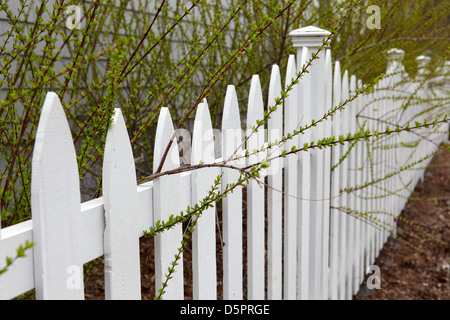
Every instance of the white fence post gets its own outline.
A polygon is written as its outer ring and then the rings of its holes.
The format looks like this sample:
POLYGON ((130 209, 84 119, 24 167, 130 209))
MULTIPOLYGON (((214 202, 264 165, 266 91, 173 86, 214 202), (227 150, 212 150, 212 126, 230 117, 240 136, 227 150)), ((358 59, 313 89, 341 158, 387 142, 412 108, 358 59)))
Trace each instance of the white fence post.
POLYGON ((33 250, 36 299, 84 299, 83 268, 79 253, 81 212, 80 205, 80 193, 77 161, 73 141, 65 114, 58 97, 54 92, 48 92, 42 110, 36 137, 32 163, 31 196, 33 227, 33 241, 35 245, 33 250))
MULTIPOLYGON (((311 158, 311 177, 310 192, 311 201, 309 205, 311 210, 310 225, 311 229, 310 238, 311 243, 309 273, 310 278, 309 285, 310 298, 315 299, 324 299, 325 297, 322 291, 322 281, 326 281, 320 273, 324 262, 322 254, 324 247, 322 224, 328 213, 329 208, 325 209, 323 205, 323 201, 316 201, 324 198, 323 187, 324 177, 323 178, 324 155, 322 150, 314 150, 309 151, 311 158)), ((317 121, 322 118, 325 112, 325 66, 324 62, 326 53, 323 48, 318 54, 318 59, 314 60, 309 69, 310 74, 311 106, 311 118, 317 121)), ((330 32, 313 26, 309 26, 289 32, 289 36, 292 38, 293 46, 297 48, 297 57, 301 56, 301 51, 307 48, 309 53, 306 59, 310 59, 316 52, 330 32)), ((311 128, 311 140, 316 142, 324 136, 324 132, 325 124, 319 123, 317 127, 311 128)), ((296 67, 299 70, 304 66, 300 64, 296 67)))
MULTIPOLYGON (((311 158, 309 151, 304 151, 299 153, 299 179, 298 183, 299 197, 298 210, 299 214, 298 219, 298 250, 297 259, 298 263, 297 276, 297 299, 309 299, 309 286, 310 276, 309 271, 310 231, 310 222, 312 213, 310 209, 310 176, 311 178, 310 167, 311 158)), ((298 106, 299 114, 298 121, 305 125, 311 123, 311 111, 310 74, 308 73, 303 76, 299 83, 298 98, 298 106)), ((297 66, 296 68, 293 59, 288 61, 286 80, 287 84, 294 77, 297 70, 306 65, 307 60, 310 55, 308 48, 304 47, 302 51, 297 53, 297 66)), ((310 130, 306 130, 303 135, 299 137, 299 145, 302 146, 311 141, 311 134, 310 130)))
POLYGON ((136 174, 132 149, 124 120, 120 109, 116 108, 115 113, 106 138, 103 165, 103 191, 105 215, 104 245, 105 267, 105 298, 115 300, 131 299, 135 300, 141 298, 140 268, 140 258, 139 237, 142 230, 137 230, 137 195, 136 174))

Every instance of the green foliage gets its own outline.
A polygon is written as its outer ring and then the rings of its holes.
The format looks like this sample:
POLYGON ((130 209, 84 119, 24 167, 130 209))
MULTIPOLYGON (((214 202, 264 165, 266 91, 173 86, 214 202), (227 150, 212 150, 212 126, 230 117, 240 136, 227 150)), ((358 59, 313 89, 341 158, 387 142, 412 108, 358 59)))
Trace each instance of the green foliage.
MULTIPOLYGON (((366 143, 368 150, 367 168, 373 178, 363 185, 346 188, 340 192, 350 192, 374 185, 422 162, 433 154, 405 164, 381 177, 374 177, 372 152, 377 149, 414 149, 448 121, 448 98, 434 95, 424 98, 417 95, 418 90, 426 86, 432 93, 443 85, 434 81, 449 57, 448 40, 445 36, 448 25, 449 9, 446 1, 418 0, 409 1, 389 0, 378 1, 381 11, 381 29, 369 29, 366 24, 369 15, 366 10, 371 1, 252 0, 229 0, 225 8, 222 1, 176 1, 173 5, 166 1, 140 0, 56 1, 52 7, 45 1, 20 0, 12 11, 11 1, 1 1, 0 12, 9 25, 0 38, 1 65, 0 84, 3 88, 0 107, 0 207, 2 228, 31 218, 30 192, 32 156, 36 130, 45 94, 49 91, 57 92, 68 117, 76 146, 83 199, 101 195, 101 166, 105 139, 114 107, 119 105, 125 117, 135 156, 146 161, 136 161, 137 175, 150 180, 172 172, 161 172, 164 157, 159 169, 152 173, 152 157, 157 116, 161 107, 168 107, 178 128, 192 128, 192 116, 199 103, 207 97, 214 128, 220 128, 226 85, 235 84, 239 100, 246 101, 249 83, 253 74, 259 74, 262 79, 268 79, 273 63, 285 71, 289 55, 295 53, 288 33, 300 26, 314 25, 332 32, 322 45, 330 44, 334 59, 365 84, 344 101, 333 107, 321 117, 302 124, 278 140, 242 155, 235 153, 214 166, 231 168, 241 172, 238 180, 219 191, 220 175, 204 200, 165 221, 159 221, 144 235, 153 236, 179 223, 188 222, 184 237, 157 298, 161 298, 196 222, 206 208, 219 201, 238 186, 245 186, 250 179, 258 179, 261 170, 266 169, 274 159, 312 150, 352 145, 332 167, 338 168, 357 143, 366 143), (359 127, 357 132, 309 141, 244 168, 234 168, 229 162, 280 146, 335 116, 353 101, 363 95, 372 97, 364 108, 370 108, 371 104, 386 98, 400 103, 391 114, 373 119, 358 115, 359 127), (392 85, 389 81, 399 75, 395 73, 383 77, 388 60, 384 53, 393 46, 406 51, 403 63, 410 76, 392 85), (70 29, 66 26, 68 5, 78 5, 83 13, 81 28, 70 29), (425 73, 420 73, 416 57, 427 53, 432 59, 425 73), (406 97, 398 90, 410 81, 420 81, 415 93, 406 97), (381 98, 375 95, 382 79, 388 81, 390 94, 381 98), (393 141, 391 137, 405 133, 417 135, 417 141, 393 141), (375 121, 381 130, 369 130, 366 121, 375 121), (401 123, 395 120, 406 114, 411 118, 401 123)), ((306 74, 324 46, 320 46, 275 100, 275 105, 268 107, 263 119, 257 119, 253 132, 257 131, 283 103, 295 84, 306 74)), ((208 165, 201 164, 177 170, 194 170, 208 165)), ((263 92, 267 92, 269 81, 262 81, 263 92)), ((27 245, 17 254, 24 255, 27 245)))
POLYGON ((11 265, 17 260, 26 256, 25 254, 27 250, 31 249, 34 245, 34 243, 27 241, 26 241, 25 245, 20 245, 16 250, 16 256, 14 257, 6 257, 6 265, 1 269, 0 270, 0 276, 6 272, 7 272, 11 265))

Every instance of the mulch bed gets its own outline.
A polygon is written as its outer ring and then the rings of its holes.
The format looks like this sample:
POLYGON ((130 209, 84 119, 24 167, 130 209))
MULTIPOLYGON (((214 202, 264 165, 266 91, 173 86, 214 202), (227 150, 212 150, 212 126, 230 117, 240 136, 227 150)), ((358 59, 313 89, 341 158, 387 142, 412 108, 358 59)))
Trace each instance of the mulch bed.
MULTIPOLYGON (((400 238, 391 237, 382 250, 375 264, 379 266, 381 271, 381 288, 369 290, 366 285, 362 284, 360 290, 354 299, 359 300, 446 300, 450 299, 450 171, 450 151, 440 151, 432 160, 424 175, 424 182, 419 182, 411 196, 414 200, 409 201, 401 214, 402 218, 397 225, 405 232, 399 234, 400 238), (419 240, 409 233, 423 238, 424 231, 435 239, 448 244, 443 244, 435 240, 419 240)), ((141 238, 141 269, 142 299, 155 299, 154 284, 153 238, 145 239, 141 238)), ((85 282, 85 299, 104 299, 104 276, 102 259, 98 259, 96 263, 89 266, 90 273, 85 282)), ((185 295, 186 299, 192 299, 191 274, 191 253, 189 247, 184 254, 184 267, 185 295)), ((221 299, 221 270, 218 262, 218 298, 221 299)), ((220 248, 219 241, 216 247, 220 248)))
POLYGON ((381 277, 380 289, 369 290, 364 282, 361 286, 355 299, 361 300, 450 300, 450 151, 440 151, 432 160, 424 175, 424 181, 418 183, 411 197, 401 214, 402 219, 396 225, 404 231, 399 233, 399 238, 391 237, 383 248, 375 264, 380 267, 381 277), (415 237, 425 238, 425 232, 433 238, 421 241, 415 237))

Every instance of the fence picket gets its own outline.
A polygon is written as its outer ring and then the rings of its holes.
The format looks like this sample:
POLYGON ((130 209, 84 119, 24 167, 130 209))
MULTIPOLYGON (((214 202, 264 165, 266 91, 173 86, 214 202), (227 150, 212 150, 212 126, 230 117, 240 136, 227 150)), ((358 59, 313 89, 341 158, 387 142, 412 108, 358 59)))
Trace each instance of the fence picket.
MULTIPOLYGON (((283 197, 281 191, 283 188, 283 174, 282 165, 279 158, 269 164, 267 183, 269 187, 267 189, 267 218, 268 222, 267 247, 267 268, 268 280, 267 284, 268 295, 268 299, 273 300, 278 300, 282 298, 283 283, 282 274, 283 269, 282 262, 283 241, 282 236, 282 213, 283 197)), ((279 105, 276 111, 272 113, 267 125, 268 127, 268 142, 273 143, 280 140, 283 134, 283 105, 279 105)), ((275 99, 280 97, 281 93, 281 80, 280 71, 278 65, 273 65, 270 78, 267 107, 269 108, 276 105, 275 99)), ((280 148, 277 146, 268 150, 271 158, 280 155, 280 148)), ((290 263, 285 260, 285 264, 290 263)))
MULTIPOLYGON (((342 213, 339 209, 339 189, 340 185, 339 170, 336 166, 340 158, 340 147, 333 147, 331 150, 331 162, 332 166, 331 175, 331 195, 330 204, 332 207, 330 211, 330 279, 329 277, 330 286, 329 297, 333 300, 338 300, 339 278, 339 270, 341 256, 340 249, 340 222, 342 213)), ((335 64, 333 78, 333 106, 336 107, 341 103, 341 71, 339 61, 336 61, 335 64)), ((333 115, 332 128, 332 135, 338 138, 341 133, 340 130, 340 111, 338 111, 333 115)))
MULTIPOLYGON (((348 299, 346 292, 346 287, 348 279, 348 269, 346 268, 349 255, 347 251, 348 242, 347 241, 348 217, 347 213, 342 210, 340 225, 340 243, 341 247, 340 262, 340 299, 348 299)), ((344 158, 348 149, 348 144, 340 145, 340 156, 342 161, 339 167, 340 172, 339 175, 341 182, 340 187, 345 189, 348 185, 348 159, 344 158)), ((342 77, 341 88, 341 102, 346 101, 349 97, 349 85, 348 72, 346 69, 342 77)), ((348 112, 348 106, 342 110, 340 112, 341 135, 346 135, 348 130, 348 118, 347 120, 348 112)), ((340 198, 339 207, 347 207, 347 202, 348 194, 344 192, 340 198)))
MULTIPOLYGON (((323 182, 322 195, 323 209, 322 232, 322 259, 321 270, 322 278, 321 299, 328 299, 329 295, 329 264, 330 242, 330 197, 331 175, 331 151, 329 147, 321 150, 324 158, 323 167, 323 182)), ((333 77, 332 72, 332 60, 331 49, 326 49, 324 71, 324 105, 323 116, 332 108, 332 81, 333 77)), ((331 117, 327 117, 323 125, 323 133, 321 139, 331 137, 331 117)))
MULTIPOLYGON (((350 276, 351 281, 348 289, 349 293, 348 295, 350 300, 359 288, 359 282, 357 282, 356 262, 358 249, 357 246, 358 244, 356 240, 357 232, 357 217, 353 215, 349 215, 349 245, 348 249, 350 254, 349 264, 350 276)), ((355 186, 357 181, 356 179, 357 171, 357 143, 350 146, 349 161, 349 186, 355 186)), ((352 134, 356 134, 357 130, 356 125, 357 121, 356 117, 357 101, 353 100, 348 106, 349 116, 349 129, 352 134)), ((350 193, 349 195, 347 207, 351 209, 357 209, 357 198, 355 193, 350 193)), ((350 75, 350 96, 353 96, 356 92, 356 75, 350 75)))
MULTIPOLYGON (((207 208, 198 219, 193 233, 192 244, 193 293, 194 299, 210 300, 217 298, 216 282, 216 244, 215 221, 215 203, 213 207, 207 208)), ((191 164, 195 165, 201 162, 206 164, 213 163, 215 159, 214 152, 214 139, 210 115, 208 105, 206 100, 198 105, 194 123, 192 143, 192 157, 191 164)), ((207 196, 209 191, 220 171, 216 168, 205 168, 198 170, 194 170, 191 175, 192 203, 197 204, 207 196)))
POLYGON ((80 206, 80 194, 78 169, 73 141, 65 114, 58 97, 54 92, 48 92, 42 110, 36 137, 32 163, 31 199, 33 226, 33 241, 35 245, 33 249, 34 275, 36 294, 36 299, 84 299, 83 270, 79 252, 81 211, 80 206))
MULTIPOLYGON (((356 220, 355 233, 356 259, 355 263, 356 273, 356 280, 355 282, 359 289, 359 285, 363 282, 363 276, 361 266, 362 258, 362 248, 361 233, 363 220, 360 214, 356 220)), ((360 143, 356 143, 355 148, 356 165, 355 170, 355 185, 362 185, 363 183, 361 176, 362 170, 362 150, 363 146, 362 141, 360 143)), ((355 101, 355 127, 357 131, 361 130, 363 129, 361 121, 359 115, 360 110, 361 112, 362 100, 357 98, 355 101)), ((359 191, 355 193, 356 200, 355 201, 355 210, 363 213, 362 204, 362 193, 359 191)), ((357 82, 357 89, 360 89, 362 86, 362 81, 358 79, 357 82)))
MULTIPOLYGON (((243 290, 242 283, 243 279, 242 234, 242 187, 238 186, 233 192, 223 199, 222 205, 223 217, 223 239, 224 243, 223 254, 223 297, 225 300, 236 299, 238 300, 243 298, 243 290)), ((226 91, 222 122, 222 156, 224 160, 229 158, 242 143, 242 133, 238 102, 235 87, 229 84, 226 91)), ((235 170, 223 168, 222 191, 229 183, 236 183, 239 177, 239 173, 235 170)), ((242 164, 243 160, 234 160, 228 164, 237 166, 242 164)), ((238 156, 242 150, 242 148, 238 148, 238 156)))
MULTIPOLYGON (((254 179, 250 179, 247 188, 247 265, 248 293, 248 299, 253 300, 257 300, 264 299, 265 289, 265 215, 264 205, 265 201, 265 186, 254 179)), ((247 119, 247 136, 253 134, 247 141, 247 150, 251 153, 255 150, 260 150, 264 142, 264 126, 260 127, 256 133, 250 128, 256 126, 257 120, 262 120, 264 117, 264 107, 262 93, 259 76, 255 75, 252 78, 248 100, 247 119)), ((247 160, 247 165, 253 164, 264 159, 264 152, 258 152, 258 155, 250 155, 247 160)), ((264 181, 263 172, 261 174, 260 180, 264 181)))
POLYGON ((132 149, 124 120, 120 109, 116 108, 115 113, 106 138, 103 165, 103 191, 105 215, 104 245, 105 267, 105 299, 119 300, 130 299, 135 300, 141 298, 139 237, 142 230, 137 230, 137 195, 136 174, 132 149))
MULTIPOLYGON (((153 180, 154 194, 154 224, 158 221, 168 221, 171 215, 177 215, 187 207, 190 203, 190 192, 187 192, 185 183, 180 183, 181 175, 177 175, 162 176, 153 180)), ((169 272, 168 268, 172 266, 181 244, 183 233, 181 224, 174 225, 174 227, 156 235, 155 240, 155 265, 156 295, 166 280, 166 276, 169 272)), ((154 150, 154 159, 153 168, 155 172, 159 166, 168 143, 174 133, 174 129, 171 117, 168 108, 161 108, 157 126, 154 150)), ((165 290, 164 299, 172 300, 184 298, 183 271, 183 259, 181 253, 180 258, 171 279, 167 282, 168 286, 165 290)), ((162 169, 164 171, 179 168, 180 162, 176 141, 175 139, 169 150, 162 169)))
MULTIPOLYGON (((284 204, 285 208, 284 215, 284 299, 296 299, 297 283, 296 279, 297 275, 297 223, 298 206, 299 202, 297 198, 298 194, 298 175, 299 155, 294 155, 284 159, 285 163, 284 170, 284 189, 286 193, 284 197, 284 204)), ((284 135, 291 133, 299 127, 299 120, 298 85, 294 85, 284 103, 284 135)), ((295 56, 290 54, 286 72, 285 89, 290 85, 291 79, 295 77, 296 67, 295 56)), ((285 150, 289 152, 293 146, 299 147, 299 137, 297 136, 285 144, 285 150)))

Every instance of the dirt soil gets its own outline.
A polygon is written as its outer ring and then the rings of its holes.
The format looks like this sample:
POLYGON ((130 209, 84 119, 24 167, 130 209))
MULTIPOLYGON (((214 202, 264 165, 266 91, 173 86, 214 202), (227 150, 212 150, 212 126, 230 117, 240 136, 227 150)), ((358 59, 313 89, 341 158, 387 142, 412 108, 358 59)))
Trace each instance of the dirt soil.
POLYGON ((399 234, 399 238, 391 237, 383 248, 375 264, 380 267, 381 277, 380 289, 369 290, 365 284, 361 285, 360 290, 354 299, 361 300, 450 300, 450 151, 441 151, 433 158, 424 175, 424 181, 418 183, 411 197, 401 214, 402 219, 396 225, 403 230, 399 234))
MULTIPOLYGON (((403 230, 398 238, 391 237, 382 250, 376 264, 380 267, 381 275, 381 288, 369 290, 364 282, 354 299, 359 300, 450 300, 450 151, 440 151, 432 160, 424 175, 424 181, 418 183, 411 197, 401 215, 402 219, 398 222, 398 226, 403 230)), ((153 239, 141 239, 141 269, 142 299, 154 299, 155 295, 154 286, 154 270, 153 239)), ((104 281, 103 262, 100 257, 95 264, 85 265, 85 271, 90 273, 85 282, 85 299, 104 299, 104 281)), ((191 276, 191 253, 188 247, 184 254, 184 267, 185 295, 186 299, 192 299, 191 276)), ((221 298, 221 282, 222 276, 220 266, 218 262, 218 298, 221 298)), ((220 249, 220 242, 216 245, 220 249)))

